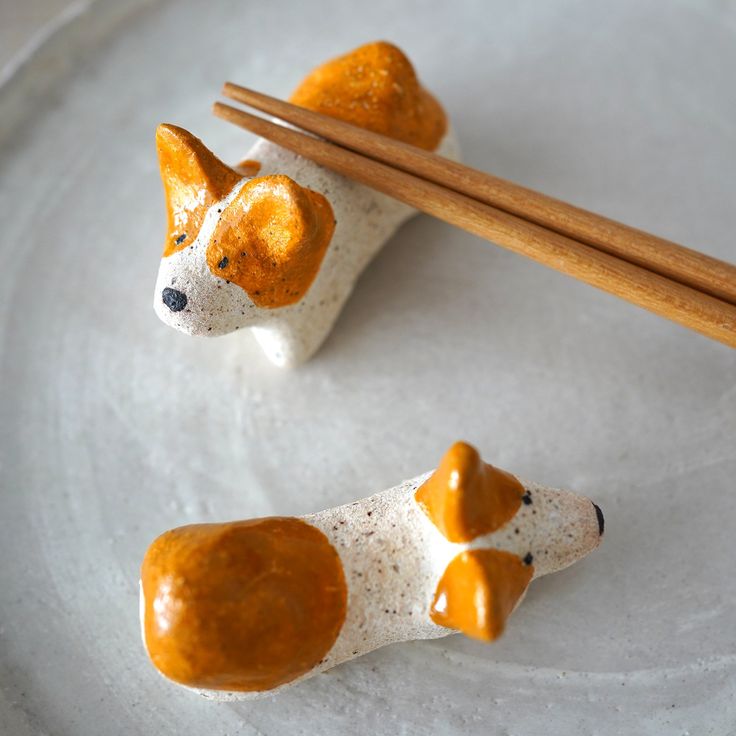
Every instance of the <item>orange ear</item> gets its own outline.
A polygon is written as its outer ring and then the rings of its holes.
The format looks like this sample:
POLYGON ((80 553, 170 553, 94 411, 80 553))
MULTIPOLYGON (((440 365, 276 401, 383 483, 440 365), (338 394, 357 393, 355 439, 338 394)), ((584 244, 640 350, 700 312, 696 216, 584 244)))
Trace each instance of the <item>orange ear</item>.
POLYGON ((163 255, 168 256, 190 245, 197 237, 206 211, 215 202, 227 195, 242 177, 212 154, 200 140, 182 128, 167 124, 160 124, 156 132, 156 140, 161 176, 163 181, 167 205, 168 229, 163 255))
POLYGON ((526 589, 533 575, 533 566, 524 564, 518 556, 504 551, 491 549, 476 549, 460 553, 450 562, 438 584, 429 616, 436 624, 458 630, 470 637, 486 641, 494 641, 503 631, 507 620, 526 589))
POLYGON ((335 228, 334 214, 329 201, 321 194, 303 187, 285 175, 270 175, 252 179, 245 184, 223 212, 207 249, 207 263, 213 274, 240 286, 257 306, 265 308, 283 307, 297 302, 305 295, 318 272, 335 228))
POLYGON ((467 542, 480 535, 490 533, 499 528, 515 515, 525 491, 522 485, 514 476, 483 462, 476 449, 464 442, 457 442, 448 450, 434 474, 416 491, 415 498, 423 510, 443 535, 451 542, 467 542))

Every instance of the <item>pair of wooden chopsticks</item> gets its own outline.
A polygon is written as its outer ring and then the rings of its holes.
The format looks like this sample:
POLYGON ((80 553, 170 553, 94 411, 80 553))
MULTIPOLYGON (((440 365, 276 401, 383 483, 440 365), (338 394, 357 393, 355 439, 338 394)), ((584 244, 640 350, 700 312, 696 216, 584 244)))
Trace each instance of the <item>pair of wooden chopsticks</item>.
POLYGON ((212 107, 215 114, 337 172, 362 183, 440 219, 603 290, 732 347, 736 347, 736 266, 719 260, 404 143, 228 82, 223 89, 223 95, 287 122, 321 138, 280 125, 219 102, 212 107))

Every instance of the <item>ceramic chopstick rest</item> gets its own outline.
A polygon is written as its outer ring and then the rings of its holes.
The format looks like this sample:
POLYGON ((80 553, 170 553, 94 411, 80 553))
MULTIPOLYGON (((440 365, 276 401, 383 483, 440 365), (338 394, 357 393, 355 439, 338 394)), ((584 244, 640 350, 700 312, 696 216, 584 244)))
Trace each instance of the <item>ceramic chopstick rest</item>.
POLYGON ((533 579, 569 566, 599 545, 604 529, 601 510, 586 498, 521 480, 482 461, 474 447, 457 442, 445 455, 437 469, 360 501, 302 517, 275 517, 228 523, 185 526, 164 533, 149 547, 141 569, 141 620, 144 643, 155 666, 170 679, 218 698, 251 697, 268 693, 392 642, 440 637, 458 631, 488 642, 498 637, 533 579))
MULTIPOLYGON (((196 137, 176 126, 160 125, 157 131, 157 145, 168 210, 168 230, 154 295, 154 307, 161 320, 187 334, 213 336, 249 327, 271 361, 280 366, 295 365, 309 358, 324 341, 362 270, 401 224, 416 212, 412 208, 323 168, 268 141, 259 138, 239 168, 223 164, 196 137)), ((458 150, 440 104, 421 86, 407 57, 396 47, 382 41, 363 46, 312 71, 291 96, 292 102, 454 158, 458 150)))

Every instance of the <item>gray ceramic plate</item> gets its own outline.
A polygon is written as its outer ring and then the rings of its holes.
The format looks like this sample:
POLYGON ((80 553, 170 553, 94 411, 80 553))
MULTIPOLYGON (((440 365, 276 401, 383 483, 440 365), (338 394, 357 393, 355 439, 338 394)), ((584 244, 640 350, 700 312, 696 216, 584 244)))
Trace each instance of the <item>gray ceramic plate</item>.
POLYGON ((369 3, 144 3, 100 1, 73 14, 0 91, 0 349, 2 353, 0 548, 0 724, 8 734, 462 733, 467 734, 725 734, 736 719, 736 581, 732 540, 736 526, 736 352, 422 216, 404 227, 367 271, 317 359, 294 373, 273 369, 246 333, 209 341, 184 337, 159 324, 150 305, 164 227, 163 201, 153 146, 154 125, 165 120, 190 128, 226 159, 238 160, 251 138, 210 116, 209 105, 226 78, 284 96, 310 66, 365 41, 385 37, 404 46, 454 119, 468 162, 725 258, 736 259, 732 223, 736 175, 736 20, 729 3, 695 2, 401 3, 373 0, 369 3), (137 569, 149 541, 166 528, 191 522, 308 512, 361 497, 433 466, 457 437, 476 443, 490 461, 530 478, 587 493, 605 509, 609 533, 602 548, 578 566, 535 584, 501 642, 487 647, 460 637, 388 647, 260 703, 214 704, 169 684, 150 667, 138 639, 137 569))

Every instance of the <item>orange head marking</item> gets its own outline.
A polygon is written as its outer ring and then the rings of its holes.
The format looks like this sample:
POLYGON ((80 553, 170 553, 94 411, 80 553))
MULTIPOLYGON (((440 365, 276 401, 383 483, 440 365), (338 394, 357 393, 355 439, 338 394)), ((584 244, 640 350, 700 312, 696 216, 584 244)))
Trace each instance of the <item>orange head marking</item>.
POLYGON ((268 518, 225 524, 201 524, 174 529, 162 535, 149 547, 140 572, 144 605, 143 626, 147 650, 156 667, 171 680, 193 687, 235 691, 267 691, 310 671, 333 646, 346 616, 347 590, 340 559, 322 531, 297 518, 268 518))
POLYGON ((293 103, 429 150, 435 149, 446 132, 447 123, 444 111, 435 98, 420 85, 413 67, 403 52, 391 43, 380 41, 362 46, 345 55, 330 61, 314 69, 299 85, 290 98, 293 103))
POLYGON ((168 230, 164 247, 164 257, 168 256, 190 245, 197 237, 205 214, 210 206, 228 194, 242 177, 212 154, 200 140, 187 131, 174 125, 160 124, 156 132, 156 140, 161 176, 163 181, 167 206, 168 230))
POLYGON ((450 562, 438 584, 430 612, 431 619, 438 625, 456 629, 471 637, 487 641, 493 641, 504 632, 505 623, 524 593, 533 575, 534 567, 530 564, 526 564, 516 555, 501 550, 489 549, 475 549, 461 552, 450 562))
MULTIPOLYGON (((333 211, 327 199, 320 194, 303 187, 285 175, 264 176, 248 181, 235 193, 233 189, 260 168, 259 162, 247 160, 239 164, 240 173, 222 163, 195 137, 183 129, 170 125, 160 125, 157 130, 157 144, 168 209, 168 231, 163 257, 169 256, 190 246, 197 238, 208 210, 229 195, 206 245, 206 259, 210 272, 218 279, 224 279, 241 287, 256 306, 267 308, 284 307, 299 301, 306 293, 318 272, 334 231, 335 223, 333 211)), ((180 311, 179 304, 166 303, 172 311, 180 311)))
POLYGON ((272 175, 253 179, 246 183, 223 212, 207 249, 207 262, 211 273, 241 286, 257 306, 269 308, 286 306, 301 300, 317 274, 334 231, 334 215, 328 200, 320 194, 302 187, 285 175, 272 175))
POLYGON ((415 498, 423 510, 443 535, 451 542, 467 542, 480 535, 491 533, 502 526, 516 514, 525 491, 522 485, 515 477, 484 462, 475 448, 463 442, 457 442, 448 450, 434 474, 416 491, 415 498))

